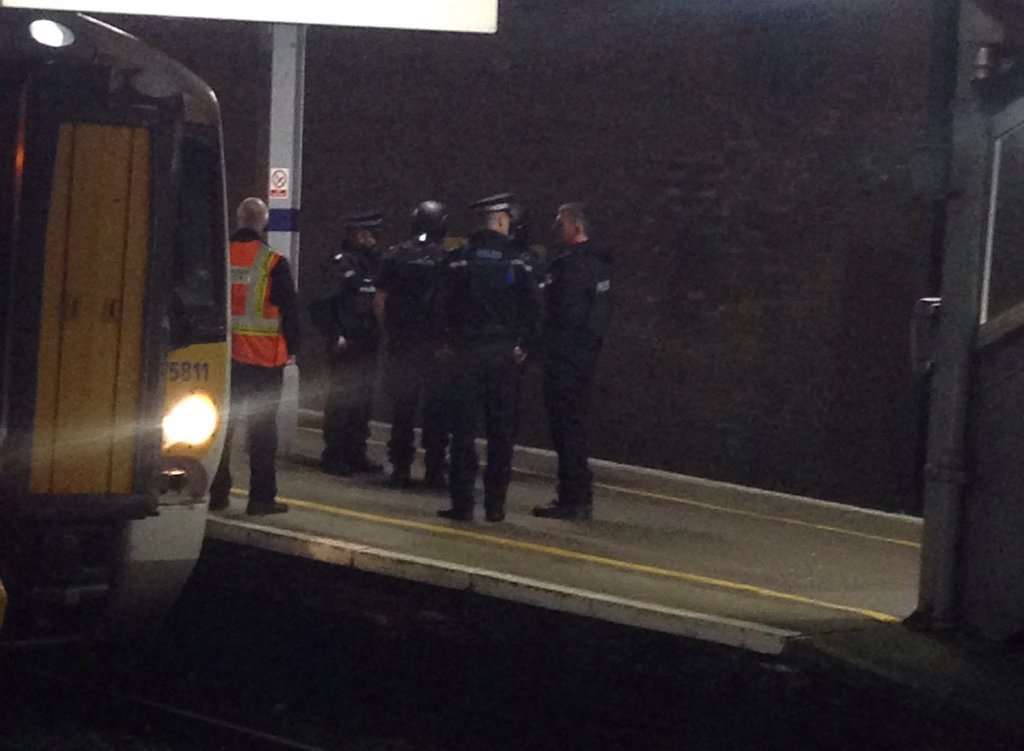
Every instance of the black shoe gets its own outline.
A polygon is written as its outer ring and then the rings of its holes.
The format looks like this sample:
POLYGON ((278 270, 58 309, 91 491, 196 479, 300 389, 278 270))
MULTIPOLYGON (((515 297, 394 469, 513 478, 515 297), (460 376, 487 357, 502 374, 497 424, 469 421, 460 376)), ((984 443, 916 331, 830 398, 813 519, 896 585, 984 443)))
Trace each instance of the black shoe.
POLYGON ((407 470, 394 470, 387 479, 386 484, 389 487, 399 489, 406 489, 412 486, 412 482, 410 474, 407 470))
POLYGON ((436 512, 437 516, 446 519, 454 521, 469 522, 473 521, 474 514, 472 508, 468 509, 462 509, 454 508, 443 509, 436 512))
POLYGON ((592 505, 576 504, 566 504, 553 501, 549 505, 536 507, 533 509, 532 514, 537 517, 566 520, 587 521, 592 518, 592 505))
POLYGON ((262 503, 256 504, 250 503, 247 507, 246 513, 249 515, 256 515, 258 516, 285 513, 289 511, 288 506, 282 503, 276 502, 272 502, 268 504, 262 503))
POLYGON ((229 501, 227 497, 223 498, 212 498, 211 496, 209 503, 209 511, 223 511, 229 508, 229 501))
POLYGON ((348 477, 354 473, 353 467, 344 462, 337 462, 325 463, 321 462, 320 467, 321 471, 327 474, 335 476, 348 477))
POLYGON ((501 522, 505 520, 506 516, 504 508, 488 508, 485 512, 486 521, 491 522, 501 522))
POLYGON ((367 457, 362 457, 348 462, 348 464, 354 472, 377 474, 383 471, 383 465, 374 462, 367 457))

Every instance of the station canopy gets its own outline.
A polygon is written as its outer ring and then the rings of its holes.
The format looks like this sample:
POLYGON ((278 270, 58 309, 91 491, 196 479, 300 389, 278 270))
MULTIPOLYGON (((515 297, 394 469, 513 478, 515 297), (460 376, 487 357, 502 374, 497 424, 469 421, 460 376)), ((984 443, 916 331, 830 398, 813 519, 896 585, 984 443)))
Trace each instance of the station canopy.
POLYGON ((261 22, 444 31, 494 33, 497 28, 497 0, 279 0, 275 2, 253 2, 249 0, 0 0, 0 7, 63 11, 183 17, 261 22))

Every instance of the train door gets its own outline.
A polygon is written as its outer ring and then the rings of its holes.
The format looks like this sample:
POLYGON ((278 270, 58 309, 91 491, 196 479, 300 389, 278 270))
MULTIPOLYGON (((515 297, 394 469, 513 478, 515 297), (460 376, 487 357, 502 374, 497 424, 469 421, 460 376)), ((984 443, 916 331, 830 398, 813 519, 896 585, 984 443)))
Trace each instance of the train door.
POLYGON ((35 409, 33 424, 29 488, 31 494, 129 494, 133 491, 136 428, 139 422, 140 367, 143 306, 149 235, 150 141, 147 128, 83 123, 62 123, 58 136, 45 239, 35 409))
POLYGON ((959 605, 966 621, 992 636, 1000 637, 1024 631, 1024 97, 999 111, 991 120, 990 143, 991 163, 988 220, 985 228, 984 257, 977 341, 973 356, 968 422, 968 455, 971 472, 964 505, 962 563, 959 575, 959 605))
POLYGON ((107 499, 108 511, 126 518, 145 516, 156 508, 153 497, 159 465, 159 361, 147 354, 160 345, 160 296, 151 294, 149 278, 161 276, 152 268, 153 154, 167 138, 167 126, 90 105, 91 70, 81 72, 47 71, 30 76, 22 86, 17 153, 19 162, 18 215, 13 222, 7 309, 11 318, 6 330, 4 399, 6 436, 3 473, 6 496, 31 516, 45 509, 72 513, 88 499, 91 514, 98 512, 97 499, 107 499))

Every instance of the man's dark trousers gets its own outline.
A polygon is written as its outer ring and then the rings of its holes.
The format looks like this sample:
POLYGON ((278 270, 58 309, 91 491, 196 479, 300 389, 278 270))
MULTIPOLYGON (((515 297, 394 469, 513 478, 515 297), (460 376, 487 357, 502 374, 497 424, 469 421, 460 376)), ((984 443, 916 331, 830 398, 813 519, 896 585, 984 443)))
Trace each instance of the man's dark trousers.
POLYGON ((222 456, 210 490, 211 498, 217 501, 226 500, 232 486, 230 467, 231 448, 235 431, 240 421, 245 420, 250 470, 249 506, 265 506, 273 503, 277 493, 275 464, 278 445, 278 437, 276 420, 282 391, 283 367, 263 367, 233 362, 231 376, 231 409, 222 456))
POLYGON ((408 472, 415 455, 414 433, 416 410, 421 394, 423 398, 423 425, 421 444, 425 452, 425 463, 428 477, 433 477, 444 471, 446 449, 448 444, 449 420, 447 397, 449 388, 444 366, 434 355, 435 347, 431 345, 411 344, 391 349, 388 354, 387 382, 393 406, 391 438, 388 445, 390 459, 397 472, 408 472))
POLYGON ((543 390, 553 443, 558 457, 558 504, 570 506, 588 506, 592 504, 592 474, 588 464, 589 450, 587 423, 593 379, 597 357, 597 352, 569 359, 561 359, 550 356, 545 364, 543 390))
POLYGON ((365 460, 369 435, 369 423, 372 413, 373 393, 376 370, 376 353, 372 352, 345 353, 335 359, 331 367, 329 391, 325 406, 323 427, 324 447, 321 457, 321 464, 326 467, 357 464, 365 460))
POLYGON ((457 351, 453 364, 453 381, 451 401, 452 429, 450 492, 453 508, 464 511, 472 509, 474 502, 474 488, 478 462, 475 445, 477 416, 482 406, 487 443, 487 465, 484 478, 485 508, 492 511, 503 511, 510 478, 510 467, 515 438, 517 402, 521 370, 513 361, 513 342, 504 342, 482 345, 469 345, 457 351))

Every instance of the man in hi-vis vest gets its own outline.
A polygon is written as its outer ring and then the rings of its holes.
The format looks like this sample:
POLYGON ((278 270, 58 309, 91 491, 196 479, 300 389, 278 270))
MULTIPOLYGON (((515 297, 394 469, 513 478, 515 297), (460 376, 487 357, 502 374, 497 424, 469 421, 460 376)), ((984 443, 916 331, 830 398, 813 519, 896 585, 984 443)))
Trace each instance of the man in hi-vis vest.
POLYGON ((300 334, 295 286, 287 260, 267 245, 262 236, 270 217, 267 205, 260 198, 248 197, 237 208, 237 231, 231 236, 230 251, 231 276, 230 280, 232 343, 231 414, 221 461, 211 488, 210 509, 226 509, 231 486, 230 459, 232 435, 239 420, 244 418, 247 424, 247 445, 250 467, 250 485, 247 514, 259 515, 286 512, 288 507, 274 500, 277 492, 275 463, 278 444, 276 418, 282 390, 284 366, 293 363, 298 352, 300 334))

